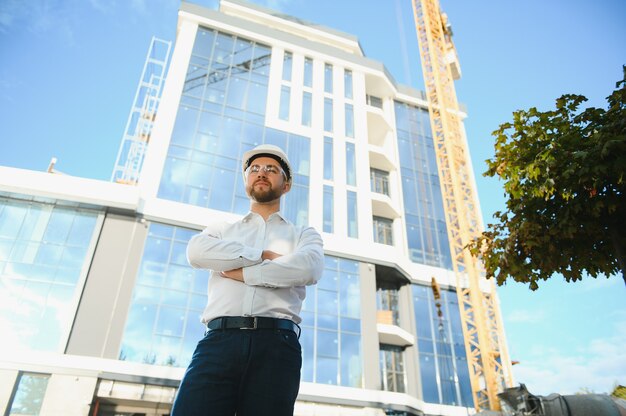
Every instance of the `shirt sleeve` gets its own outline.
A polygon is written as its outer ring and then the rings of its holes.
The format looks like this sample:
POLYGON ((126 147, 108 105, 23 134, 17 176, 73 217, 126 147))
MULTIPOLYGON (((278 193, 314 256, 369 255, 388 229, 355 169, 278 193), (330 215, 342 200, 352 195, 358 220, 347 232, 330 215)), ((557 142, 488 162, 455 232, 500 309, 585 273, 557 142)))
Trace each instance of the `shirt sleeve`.
POLYGON ((210 225, 203 232, 192 237, 189 242, 187 248, 187 259, 189 263, 193 268, 204 269, 209 269, 218 272, 231 270, 244 267, 252 266, 261 262, 262 250, 247 246, 238 242, 223 239, 220 225, 210 225))
POLYGON ((258 264, 243 268, 244 283, 253 286, 280 287, 289 287, 313 285, 321 278, 323 272, 324 264, 323 241, 318 232, 312 226, 303 229, 296 248, 293 252, 272 260, 265 260, 258 264))

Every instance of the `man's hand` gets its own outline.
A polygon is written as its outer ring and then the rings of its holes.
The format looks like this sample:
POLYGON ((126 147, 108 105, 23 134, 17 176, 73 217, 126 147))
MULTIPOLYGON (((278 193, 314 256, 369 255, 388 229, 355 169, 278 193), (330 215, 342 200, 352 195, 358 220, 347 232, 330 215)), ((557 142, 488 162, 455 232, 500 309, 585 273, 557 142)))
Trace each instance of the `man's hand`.
POLYGON ((264 250, 262 253, 262 260, 273 260, 277 258, 282 256, 282 255, 272 251, 268 250, 264 250))
MULTIPOLYGON (((243 268, 238 268, 233 270, 223 271, 219 273, 221 277, 227 278, 238 281, 244 282, 243 273, 243 268)), ((262 253, 262 260, 273 260, 277 258, 283 256, 275 252, 268 250, 264 250, 262 253)))
POLYGON ((227 271, 223 271, 218 274, 223 277, 242 282, 244 282, 243 273, 243 268, 238 268, 231 270, 227 271))

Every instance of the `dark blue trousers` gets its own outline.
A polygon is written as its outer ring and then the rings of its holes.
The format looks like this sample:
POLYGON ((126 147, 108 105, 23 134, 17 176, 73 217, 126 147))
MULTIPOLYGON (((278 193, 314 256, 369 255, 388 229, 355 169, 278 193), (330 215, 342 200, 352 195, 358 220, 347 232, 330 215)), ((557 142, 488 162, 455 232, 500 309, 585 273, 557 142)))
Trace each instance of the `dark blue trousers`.
POLYGON ((180 386, 170 416, 292 416, 300 382, 300 372, 302 361, 301 348, 296 334, 290 330, 271 329, 243 330, 239 329, 210 330, 198 344, 180 386))

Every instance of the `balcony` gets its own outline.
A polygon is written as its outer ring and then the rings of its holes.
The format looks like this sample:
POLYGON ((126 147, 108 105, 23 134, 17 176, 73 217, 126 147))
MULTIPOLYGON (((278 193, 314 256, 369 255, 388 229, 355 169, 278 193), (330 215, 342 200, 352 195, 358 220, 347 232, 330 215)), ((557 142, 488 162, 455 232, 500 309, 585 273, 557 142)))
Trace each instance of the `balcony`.
POLYGON ((371 193, 372 199, 372 213, 374 216, 387 218, 391 219, 395 219, 401 216, 400 212, 396 205, 389 196, 382 194, 373 192, 371 193))
POLYGON ((392 132, 392 128, 386 118, 383 110, 379 108, 371 106, 367 106, 367 124, 369 140, 369 143, 379 146, 383 146, 388 133, 392 132))
POLYGON ((386 171, 390 171, 395 169, 395 165, 392 161, 392 149, 388 146, 380 146, 369 144, 369 153, 370 167, 377 169, 386 171))
POLYGON ((393 312, 386 310, 377 310, 377 330, 379 339, 379 343, 403 347, 411 346, 415 344, 415 337, 407 331, 398 326, 393 324, 393 312))

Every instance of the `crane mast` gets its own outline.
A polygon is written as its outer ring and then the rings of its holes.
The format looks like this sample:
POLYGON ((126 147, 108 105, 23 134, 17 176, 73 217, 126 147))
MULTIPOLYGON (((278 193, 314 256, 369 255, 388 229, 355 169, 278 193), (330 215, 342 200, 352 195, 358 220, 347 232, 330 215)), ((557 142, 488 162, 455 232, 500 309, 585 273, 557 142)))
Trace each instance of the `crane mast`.
POLYGON ((450 32, 445 16, 441 14, 438 0, 412 0, 416 28, 429 108, 432 131, 446 217, 453 266, 457 279, 457 290, 469 370, 472 393, 476 410, 499 410, 500 406, 497 394, 505 388, 512 386, 511 362, 508 355, 494 282, 485 280, 482 265, 464 246, 473 238, 479 235, 482 227, 473 184, 473 176, 467 146, 462 133, 457 99, 453 81, 460 76, 450 32))

